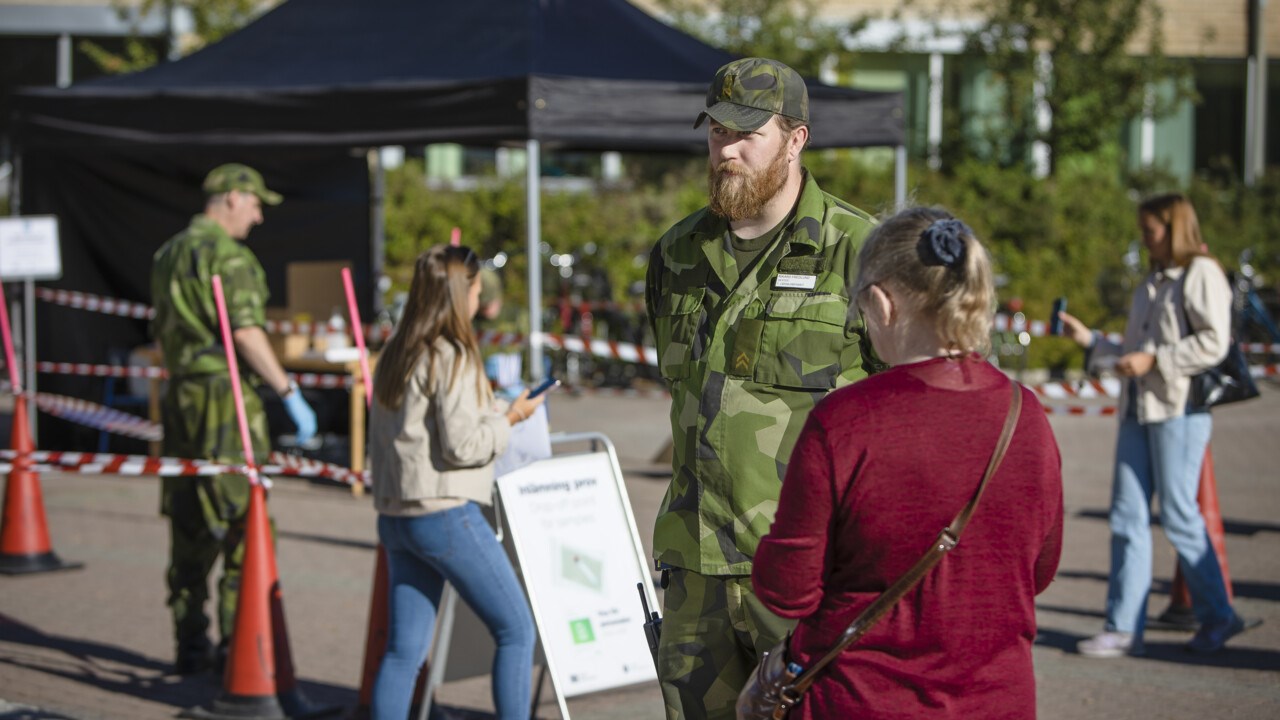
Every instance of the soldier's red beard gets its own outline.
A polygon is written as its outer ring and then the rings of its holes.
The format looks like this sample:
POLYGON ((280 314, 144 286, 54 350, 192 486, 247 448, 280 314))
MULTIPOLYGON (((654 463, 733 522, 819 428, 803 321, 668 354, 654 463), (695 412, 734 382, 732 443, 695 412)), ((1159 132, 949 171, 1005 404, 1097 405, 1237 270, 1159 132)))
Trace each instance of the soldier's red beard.
POLYGON ((708 181, 709 207, 712 212, 729 220, 738 220, 757 217, 762 214, 764 207, 782 188, 786 182, 788 173, 787 146, 785 141, 768 166, 758 171, 752 171, 733 161, 726 161, 716 166, 712 160, 708 161, 708 181))

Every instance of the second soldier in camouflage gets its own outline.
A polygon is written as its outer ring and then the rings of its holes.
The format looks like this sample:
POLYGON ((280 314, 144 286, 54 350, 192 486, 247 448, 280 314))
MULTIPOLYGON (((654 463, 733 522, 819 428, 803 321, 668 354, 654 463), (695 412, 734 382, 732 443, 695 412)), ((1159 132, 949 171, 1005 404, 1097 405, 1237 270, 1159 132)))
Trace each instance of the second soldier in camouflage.
MULTIPOLYGON (((261 203, 278 204, 282 197, 267 189, 258 171, 243 165, 227 164, 211 170, 202 187, 208 199, 203 213, 196 215, 188 227, 165 243, 154 256, 151 280, 152 297, 156 312, 151 331, 160 344, 169 379, 162 405, 165 455, 233 464, 244 462, 234 399, 211 282, 215 274, 222 279, 233 342, 253 383, 264 381, 281 395, 302 443, 315 432, 315 415, 280 366, 263 330, 268 293, 264 271, 255 255, 242 243, 252 228, 262 222, 261 203)), ((244 549, 244 522, 250 487, 244 474, 230 473, 207 478, 167 477, 162 480, 161 512, 170 518, 171 542, 167 582, 176 642, 174 670, 179 674, 197 673, 217 662, 207 635, 209 620, 204 609, 208 596, 207 578, 221 553, 224 572, 218 586, 216 615, 224 654, 233 629, 244 549)), ((267 420, 260 396, 251 391, 242 394, 250 439, 257 461, 262 462, 271 448, 267 420)))

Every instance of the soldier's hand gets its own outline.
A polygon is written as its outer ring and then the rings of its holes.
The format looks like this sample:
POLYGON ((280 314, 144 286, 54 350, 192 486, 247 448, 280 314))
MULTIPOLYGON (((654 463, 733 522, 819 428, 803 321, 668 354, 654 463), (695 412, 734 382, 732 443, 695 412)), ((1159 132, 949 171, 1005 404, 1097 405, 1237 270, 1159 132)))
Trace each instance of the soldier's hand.
POLYGON ((297 446, 303 446, 316 434, 317 428, 316 415, 305 399, 300 389, 295 388, 281 399, 290 418, 296 426, 296 442, 297 446))

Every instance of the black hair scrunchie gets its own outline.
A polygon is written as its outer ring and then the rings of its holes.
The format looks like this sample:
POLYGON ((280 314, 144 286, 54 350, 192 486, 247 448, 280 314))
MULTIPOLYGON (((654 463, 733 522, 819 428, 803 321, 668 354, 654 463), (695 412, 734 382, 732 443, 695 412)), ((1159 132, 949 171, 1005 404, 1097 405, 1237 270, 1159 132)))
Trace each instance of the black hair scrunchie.
POLYGON ((964 237, 972 234, 972 230, 960 220, 952 218, 935 221, 921 232, 918 252, 923 264, 927 266, 943 266, 954 269, 963 265, 967 248, 964 237))

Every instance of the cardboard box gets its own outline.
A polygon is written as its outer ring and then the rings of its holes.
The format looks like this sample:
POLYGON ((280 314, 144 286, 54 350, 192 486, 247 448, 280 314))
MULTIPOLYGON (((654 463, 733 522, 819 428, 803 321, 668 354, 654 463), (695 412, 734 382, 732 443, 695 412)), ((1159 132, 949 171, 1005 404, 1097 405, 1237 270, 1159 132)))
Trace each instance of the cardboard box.
POLYGON ((286 285, 287 309, 291 315, 308 314, 313 322, 326 323, 336 310, 345 320, 347 313, 347 303, 341 275, 342 268, 352 266, 351 261, 299 261, 288 263, 286 267, 286 285))
POLYGON ((323 351, 330 345, 325 335, 326 324, 335 312, 346 322, 347 302, 341 276, 342 269, 353 265, 350 261, 297 261, 286 264, 286 307, 273 306, 266 308, 267 319, 276 321, 313 324, 309 332, 269 333, 273 350, 280 359, 301 357, 310 353, 323 351))
MULTIPOLYGON (((283 359, 301 357, 309 350, 311 341, 309 336, 303 333, 296 332, 284 333, 273 332, 268 334, 272 348, 278 358, 283 359)), ((269 321, 280 321, 297 322, 302 318, 292 313, 287 308, 275 307, 266 307, 266 316, 269 321)))

